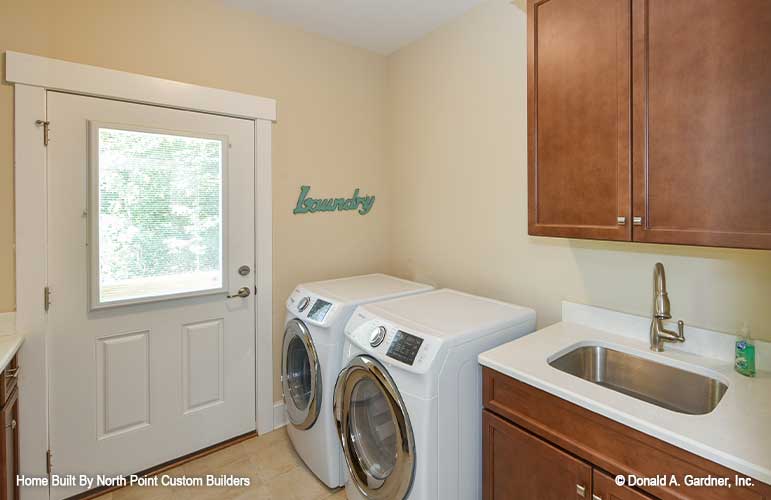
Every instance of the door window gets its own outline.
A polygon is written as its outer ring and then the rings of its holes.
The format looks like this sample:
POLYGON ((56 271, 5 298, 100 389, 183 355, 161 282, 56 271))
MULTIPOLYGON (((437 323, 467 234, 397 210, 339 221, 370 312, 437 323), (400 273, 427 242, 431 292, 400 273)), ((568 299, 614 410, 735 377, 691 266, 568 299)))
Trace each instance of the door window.
POLYGON ((117 125, 91 123, 91 257, 91 308, 225 291, 225 226, 226 145, 224 138, 195 136, 179 133, 132 128, 117 125))

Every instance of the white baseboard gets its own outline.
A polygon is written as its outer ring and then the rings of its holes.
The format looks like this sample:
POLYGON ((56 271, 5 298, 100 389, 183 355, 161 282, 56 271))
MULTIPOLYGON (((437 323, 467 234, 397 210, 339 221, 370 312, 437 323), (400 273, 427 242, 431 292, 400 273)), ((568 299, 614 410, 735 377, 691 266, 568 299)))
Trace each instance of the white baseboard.
POLYGON ((287 415, 285 409, 285 405, 283 401, 275 401, 273 408, 273 426, 274 430, 286 426, 288 422, 287 415))

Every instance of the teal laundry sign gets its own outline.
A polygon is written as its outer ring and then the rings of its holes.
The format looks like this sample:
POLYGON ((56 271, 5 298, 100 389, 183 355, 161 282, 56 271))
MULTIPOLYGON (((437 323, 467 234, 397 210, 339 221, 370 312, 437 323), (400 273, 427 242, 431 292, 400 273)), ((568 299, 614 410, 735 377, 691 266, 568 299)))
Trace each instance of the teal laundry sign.
POLYGON ((295 208, 292 213, 296 214, 358 210, 359 215, 365 215, 371 211, 375 201, 375 196, 359 196, 359 188, 355 189, 352 197, 348 198, 313 198, 309 196, 311 186, 301 186, 300 194, 295 208))

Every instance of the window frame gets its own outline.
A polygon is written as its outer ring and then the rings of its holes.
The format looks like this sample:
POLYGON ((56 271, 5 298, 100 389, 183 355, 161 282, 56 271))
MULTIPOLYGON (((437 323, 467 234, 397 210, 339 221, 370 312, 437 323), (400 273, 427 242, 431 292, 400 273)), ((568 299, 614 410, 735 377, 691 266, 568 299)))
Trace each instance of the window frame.
POLYGON ((229 287, 228 259, 229 255, 228 235, 229 227, 229 165, 228 161, 229 139, 226 135, 205 134, 186 131, 147 127, 139 125, 88 120, 88 172, 87 199, 88 207, 86 211, 87 223, 87 254, 89 310, 93 311, 133 305, 154 303, 166 301, 228 293, 229 287), (99 186, 100 178, 99 149, 99 133, 100 129, 106 129, 213 140, 221 142, 221 248, 221 266, 222 282, 220 287, 184 292, 171 293, 116 300, 106 302, 101 300, 99 230, 99 186))

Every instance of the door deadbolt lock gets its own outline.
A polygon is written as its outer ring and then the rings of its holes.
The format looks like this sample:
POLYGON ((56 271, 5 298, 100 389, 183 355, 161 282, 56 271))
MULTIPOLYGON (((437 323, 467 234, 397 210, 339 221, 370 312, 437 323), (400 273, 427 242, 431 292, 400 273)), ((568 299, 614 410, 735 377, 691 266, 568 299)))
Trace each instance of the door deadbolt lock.
POLYGON ((238 274, 242 276, 246 276, 250 274, 251 270, 249 266, 247 265, 243 265, 238 268, 238 274))
POLYGON ((227 296, 227 298, 246 298, 250 296, 251 292, 251 291, 249 287, 243 287, 239 289, 237 293, 230 295, 227 296))

